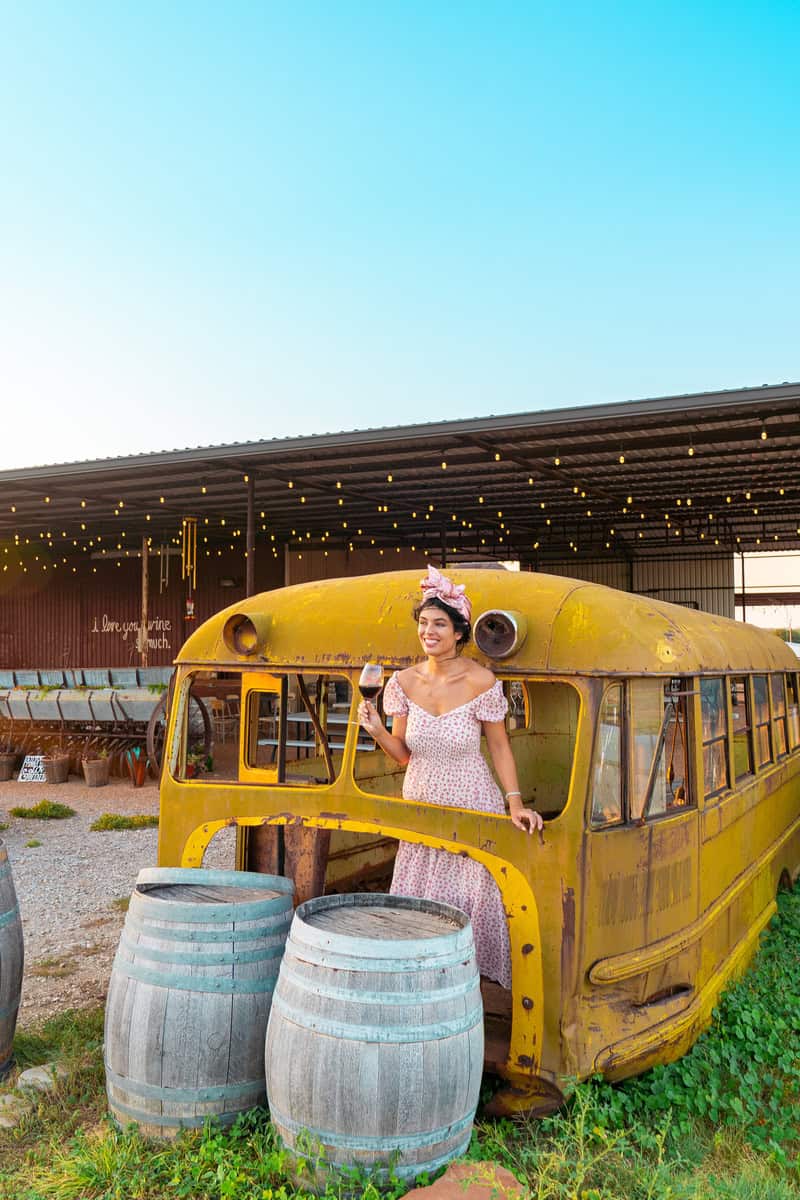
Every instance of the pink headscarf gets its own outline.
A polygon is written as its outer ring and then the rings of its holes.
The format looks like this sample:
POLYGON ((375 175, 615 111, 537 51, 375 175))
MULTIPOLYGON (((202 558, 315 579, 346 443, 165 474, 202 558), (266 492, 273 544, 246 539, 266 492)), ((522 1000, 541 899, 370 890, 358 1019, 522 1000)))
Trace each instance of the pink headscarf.
POLYGON ((465 593, 465 585, 456 585, 436 568, 429 564, 427 577, 420 581, 424 602, 433 598, 437 598, 456 611, 467 621, 471 622, 471 603, 465 593))

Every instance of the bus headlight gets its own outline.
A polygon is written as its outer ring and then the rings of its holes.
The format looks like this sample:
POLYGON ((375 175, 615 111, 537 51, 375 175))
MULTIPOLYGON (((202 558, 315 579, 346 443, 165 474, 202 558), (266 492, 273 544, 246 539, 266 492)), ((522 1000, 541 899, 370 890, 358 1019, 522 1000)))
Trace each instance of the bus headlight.
POLYGON ((257 615, 251 616, 241 613, 236 613, 229 617, 224 624, 222 634, 223 641, 228 650, 237 655, 250 657, 263 650, 265 645, 268 619, 257 615))
POLYGON ((503 610, 488 610, 479 616, 474 624, 473 635, 478 649, 488 657, 494 659, 507 658, 518 650, 525 640, 527 633, 527 620, 522 613, 503 610))

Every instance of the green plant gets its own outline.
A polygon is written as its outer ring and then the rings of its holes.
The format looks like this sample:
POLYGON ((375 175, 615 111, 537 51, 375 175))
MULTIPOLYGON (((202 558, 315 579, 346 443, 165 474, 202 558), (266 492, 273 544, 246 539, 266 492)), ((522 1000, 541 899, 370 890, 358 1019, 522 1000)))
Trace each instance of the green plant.
POLYGON ((74 974, 77 970, 77 966, 72 960, 54 957, 48 957, 39 960, 31 966, 26 968, 28 975, 50 978, 62 978, 74 974))
POLYGON ((159 817, 154 814, 140 814, 128 815, 104 813, 90 825, 90 831, 103 831, 132 830, 159 826, 159 817))
POLYGON ((750 971, 726 991, 713 1015, 712 1024, 685 1056, 673 1063, 658 1067, 618 1087, 596 1081, 580 1085, 578 1093, 589 1095, 597 1125, 610 1132, 626 1128, 640 1145, 648 1145, 649 1127, 669 1113, 671 1120, 669 1139, 675 1146, 693 1135, 698 1126, 734 1128, 753 1148, 768 1154, 781 1164, 800 1167, 800 1126, 795 1115, 800 1104, 800 941, 800 889, 778 896, 779 909, 750 971))
POLYGON ((51 820, 64 819, 75 815, 75 810, 64 804, 44 799, 37 804, 29 807, 21 806, 16 806, 9 809, 9 813, 13 816, 22 818, 45 819, 51 820))
POLYGON ((42 842, 37 839, 31 839, 25 843, 26 848, 36 848, 41 846, 42 842))
POLYGON ((4 822, 0 822, 0 832, 7 831, 10 827, 9 823, 4 822))
POLYGON ((121 912, 127 912, 130 904, 130 896, 116 897, 112 902, 112 907, 121 912))

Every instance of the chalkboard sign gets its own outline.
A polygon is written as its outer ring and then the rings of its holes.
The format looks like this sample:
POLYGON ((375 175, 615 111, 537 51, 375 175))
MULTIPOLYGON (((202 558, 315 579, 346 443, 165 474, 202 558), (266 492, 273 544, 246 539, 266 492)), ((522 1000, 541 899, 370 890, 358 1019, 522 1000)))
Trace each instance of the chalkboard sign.
POLYGON ((44 756, 40 755, 27 755, 24 760, 18 776, 18 781, 23 782, 27 781, 40 783, 45 781, 44 756))

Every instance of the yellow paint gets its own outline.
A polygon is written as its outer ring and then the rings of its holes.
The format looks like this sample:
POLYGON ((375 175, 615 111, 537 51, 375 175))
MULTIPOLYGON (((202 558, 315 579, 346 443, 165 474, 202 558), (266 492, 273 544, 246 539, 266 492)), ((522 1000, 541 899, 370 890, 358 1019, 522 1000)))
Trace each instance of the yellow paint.
MULTIPOLYGON (((543 1091, 599 1069, 616 1078, 683 1053, 705 1023, 724 983, 745 965, 770 914, 779 876, 800 870, 800 749, 711 800, 703 800, 700 698, 690 689, 686 762, 698 803, 646 822, 597 830, 590 828, 592 765, 602 695, 610 684, 625 680, 798 671, 790 650, 770 634, 716 617, 579 581, 529 573, 452 570, 454 580, 467 584, 475 618, 488 609, 514 610, 525 617, 526 637, 512 657, 493 663, 472 646, 466 652, 505 679, 522 681, 527 720, 552 697, 577 696, 577 704, 554 704, 554 720, 511 735, 530 798, 538 785, 551 796, 563 787, 562 806, 546 823, 544 844, 515 829, 507 817, 418 803, 374 791, 356 779, 356 724, 345 726, 341 770, 332 784, 312 786, 279 784, 276 767, 247 767, 242 736, 238 780, 181 779, 181 697, 197 670, 240 673, 243 714, 251 691, 275 690, 286 671, 346 677, 352 685, 351 723, 358 703, 355 685, 363 661, 378 660, 390 671, 420 657, 411 608, 418 597, 419 571, 307 583, 250 598, 218 614, 196 630, 179 653, 176 695, 167 729, 167 764, 162 778, 159 861, 165 865, 199 866, 209 841, 223 826, 298 825, 425 843, 483 862, 498 884, 508 913, 513 975, 511 1037, 504 1072, 513 1089, 504 1102, 508 1111, 540 1106, 543 1091), (222 635, 227 620, 237 614, 250 617, 256 632, 251 654, 237 654, 222 635), (570 768, 559 785, 558 762, 566 738, 574 748, 570 768)), ((627 749, 622 768, 633 770, 633 749, 627 749)))

